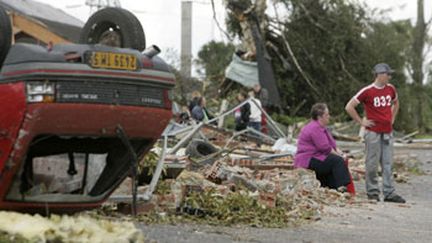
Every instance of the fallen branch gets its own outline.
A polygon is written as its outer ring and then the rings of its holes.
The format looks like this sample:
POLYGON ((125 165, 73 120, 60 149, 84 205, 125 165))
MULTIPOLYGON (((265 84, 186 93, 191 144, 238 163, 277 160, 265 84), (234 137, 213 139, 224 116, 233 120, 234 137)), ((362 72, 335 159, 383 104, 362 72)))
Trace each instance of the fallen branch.
POLYGON ((342 69, 344 73, 345 73, 354 81, 358 83, 361 83, 346 69, 345 64, 343 60, 339 54, 339 59, 341 66, 342 69))
POLYGON ((267 44, 270 48, 274 50, 274 52, 278 57, 282 63, 283 66, 285 70, 291 70, 291 66, 287 60, 281 53, 278 47, 273 44, 274 43, 268 42, 267 43, 267 44))
MULTIPOLYGON (((293 52, 289 42, 288 41, 283 32, 283 30, 282 26, 280 26, 281 36, 284 42, 289 54, 291 57, 296 67, 300 73, 307 83, 315 93, 315 94, 319 96, 320 92, 318 90, 313 84, 311 80, 307 77, 307 75, 299 64, 297 59, 293 52)), ((279 18, 278 12, 276 6, 274 2, 273 4, 274 9, 276 17, 277 18, 279 18)))
POLYGON ((361 137, 357 136, 351 136, 339 133, 335 131, 332 131, 332 135, 336 138, 335 139, 347 141, 357 142, 361 141, 361 137))
POLYGON ((216 24, 219 29, 227 38, 230 42, 233 42, 233 40, 227 32, 221 27, 216 15, 215 4, 214 5, 214 0, 211 0, 213 15, 213 19, 214 19, 216 24))
POLYGON ((420 132, 418 130, 413 132, 409 134, 408 134, 401 138, 403 140, 405 140, 414 136, 418 134, 420 132))

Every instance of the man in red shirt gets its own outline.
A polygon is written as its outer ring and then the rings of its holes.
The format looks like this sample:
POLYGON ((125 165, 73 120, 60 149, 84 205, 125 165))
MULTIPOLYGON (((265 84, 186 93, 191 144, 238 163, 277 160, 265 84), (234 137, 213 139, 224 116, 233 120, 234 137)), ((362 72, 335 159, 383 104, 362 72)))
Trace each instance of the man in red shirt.
POLYGON ((396 89, 389 81, 393 72, 389 65, 384 63, 380 63, 374 66, 373 71, 375 78, 373 83, 361 89, 347 104, 345 108, 349 115, 362 126, 367 129, 364 136, 366 147, 366 190, 369 199, 380 201, 380 192, 378 182, 378 164, 381 163, 384 201, 389 202, 406 203, 402 197, 395 193, 395 189, 393 185, 392 171, 393 155, 393 142, 392 127, 399 108, 398 98, 396 89), (362 119, 356 110, 356 105, 363 103, 366 119, 362 119))

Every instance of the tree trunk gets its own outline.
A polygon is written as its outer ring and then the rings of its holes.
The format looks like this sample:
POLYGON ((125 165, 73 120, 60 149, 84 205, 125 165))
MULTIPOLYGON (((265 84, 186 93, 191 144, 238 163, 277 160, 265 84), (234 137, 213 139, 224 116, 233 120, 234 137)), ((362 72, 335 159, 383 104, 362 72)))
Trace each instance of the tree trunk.
POLYGON ((268 107, 280 107, 281 105, 279 91, 276 82, 270 56, 266 50, 265 31, 267 24, 265 11, 267 7, 266 0, 260 0, 252 1, 250 6, 238 5, 237 0, 229 0, 225 2, 227 7, 232 10, 232 13, 239 22, 242 33, 241 41, 246 53, 241 57, 243 60, 256 61, 258 65, 259 84, 268 91, 270 95, 268 107))

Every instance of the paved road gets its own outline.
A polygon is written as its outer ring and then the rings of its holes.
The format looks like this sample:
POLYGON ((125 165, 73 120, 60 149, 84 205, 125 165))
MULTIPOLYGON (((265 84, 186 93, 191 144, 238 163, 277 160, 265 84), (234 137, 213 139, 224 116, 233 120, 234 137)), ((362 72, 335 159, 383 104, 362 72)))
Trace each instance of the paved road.
MULTIPOLYGON (((411 177, 408 183, 402 184, 397 184, 397 191, 407 199, 407 204, 399 204, 379 202, 375 204, 371 203, 363 203, 342 208, 338 207, 326 207, 325 212, 322 219, 314 223, 296 228, 276 229, 260 229, 248 227, 215 227, 203 225, 162 225, 140 226, 147 238, 160 242, 195 242, 199 243, 204 242, 344 242, 426 242, 432 242, 432 150, 408 150, 398 149, 398 153, 408 153, 417 156, 419 160, 423 162, 423 168, 428 175, 411 177)), ((360 198, 365 198, 363 183, 356 185, 360 198)))

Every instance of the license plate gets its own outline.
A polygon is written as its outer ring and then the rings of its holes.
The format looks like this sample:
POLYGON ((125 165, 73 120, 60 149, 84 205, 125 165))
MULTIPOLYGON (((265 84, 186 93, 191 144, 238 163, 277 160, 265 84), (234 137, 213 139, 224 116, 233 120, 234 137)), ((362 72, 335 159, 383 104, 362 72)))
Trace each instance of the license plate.
POLYGON ((137 59, 134 55, 128 54, 117 53, 105 52, 92 52, 89 59, 89 63, 91 67, 96 68, 118 69, 119 70, 136 70, 137 68, 137 59))

